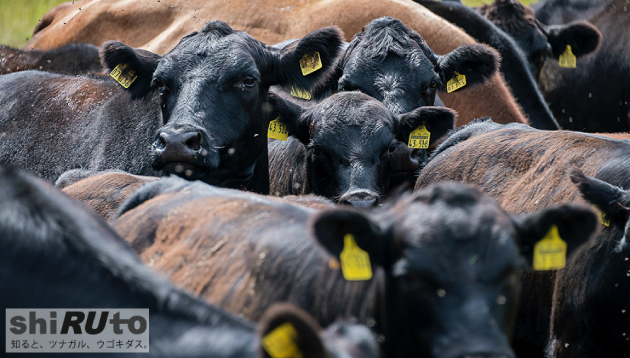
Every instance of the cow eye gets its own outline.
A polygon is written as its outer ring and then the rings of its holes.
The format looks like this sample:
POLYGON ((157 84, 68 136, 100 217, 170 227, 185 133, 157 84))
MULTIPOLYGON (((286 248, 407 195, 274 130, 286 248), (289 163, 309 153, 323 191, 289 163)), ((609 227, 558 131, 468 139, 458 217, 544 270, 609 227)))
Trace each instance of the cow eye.
POLYGON ((249 75, 244 78, 243 77, 242 83, 247 87, 251 87, 255 86, 256 82, 256 78, 253 76, 249 75))
POLYGON ((392 144, 389 147, 388 151, 390 152, 388 153, 393 153, 396 149, 397 148, 396 145, 392 144))
POLYGON ((432 81, 430 84, 431 89, 432 88, 436 88, 437 87, 437 83, 436 81, 432 81))

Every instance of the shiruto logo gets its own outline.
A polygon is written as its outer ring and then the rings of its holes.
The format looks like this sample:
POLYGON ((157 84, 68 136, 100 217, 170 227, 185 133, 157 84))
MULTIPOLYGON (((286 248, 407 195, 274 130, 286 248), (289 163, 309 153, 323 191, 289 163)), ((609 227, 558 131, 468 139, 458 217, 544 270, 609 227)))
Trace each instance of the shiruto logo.
POLYGON ((149 353, 149 309, 6 309, 6 353, 70 353, 91 352, 114 353, 149 353))

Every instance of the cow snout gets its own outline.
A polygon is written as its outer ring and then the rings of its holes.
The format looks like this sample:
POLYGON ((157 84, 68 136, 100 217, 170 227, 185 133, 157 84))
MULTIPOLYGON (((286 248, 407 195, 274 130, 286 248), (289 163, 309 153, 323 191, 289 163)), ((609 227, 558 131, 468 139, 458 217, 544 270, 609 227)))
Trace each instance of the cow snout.
POLYGON ((344 194, 339 201, 340 204, 349 205, 360 208, 364 208, 376 206, 380 204, 380 196, 376 193, 369 191, 355 191, 344 194))
POLYGON ((161 157, 162 162, 166 163, 179 162, 185 163, 192 162, 196 154, 201 151, 202 145, 202 134, 199 130, 194 130, 183 128, 178 129, 170 129, 161 131, 155 144, 157 154, 161 157))

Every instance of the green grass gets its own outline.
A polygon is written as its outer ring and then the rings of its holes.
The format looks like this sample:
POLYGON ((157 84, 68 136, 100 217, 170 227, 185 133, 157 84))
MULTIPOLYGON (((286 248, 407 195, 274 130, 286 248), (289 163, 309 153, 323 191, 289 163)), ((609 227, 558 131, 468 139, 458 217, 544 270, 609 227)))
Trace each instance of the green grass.
POLYGON ((37 24, 39 19, 51 9, 66 0, 0 0, 0 44, 16 47, 22 47, 32 35, 34 29, 37 24))
MULTIPOLYGON (((51 9, 67 0, 0 0, 0 44, 16 47, 22 47, 32 35, 34 29, 39 19, 51 9)), ((491 3, 495 0, 462 0, 467 6, 478 6, 485 3, 491 3)), ((525 4, 535 3, 540 0, 520 0, 525 4)))

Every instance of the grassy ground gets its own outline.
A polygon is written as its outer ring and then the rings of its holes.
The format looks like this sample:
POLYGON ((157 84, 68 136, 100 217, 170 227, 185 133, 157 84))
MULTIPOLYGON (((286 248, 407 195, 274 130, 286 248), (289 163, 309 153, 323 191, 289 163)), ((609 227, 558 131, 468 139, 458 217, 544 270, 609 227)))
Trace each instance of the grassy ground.
POLYGON ((67 0, 0 0, 0 44, 18 47, 23 46, 30 37, 39 19, 52 8, 66 1, 67 0))
MULTIPOLYGON (((32 35, 33 30, 41 17, 51 9, 68 0, 0 0, 0 44, 16 47, 22 47, 32 35)), ((495 0, 462 0, 467 6, 477 6, 486 3, 490 3, 495 0)), ((537 2, 539 0, 520 0, 526 4, 537 2)))

